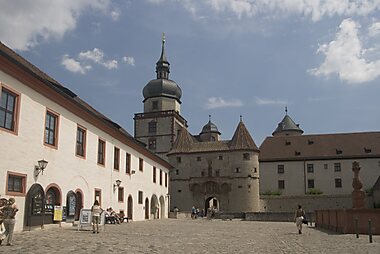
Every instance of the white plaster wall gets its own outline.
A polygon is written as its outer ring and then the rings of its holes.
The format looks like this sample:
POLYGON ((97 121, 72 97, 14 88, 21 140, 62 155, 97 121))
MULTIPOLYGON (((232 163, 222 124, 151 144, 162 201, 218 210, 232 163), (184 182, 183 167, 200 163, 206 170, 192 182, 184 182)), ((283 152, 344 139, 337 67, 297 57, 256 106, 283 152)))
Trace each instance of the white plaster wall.
MULTIPOLYGON (((133 198, 133 220, 144 220, 143 205, 138 204, 138 191, 142 190, 144 194, 144 199, 154 194, 159 198, 163 196, 166 202, 168 190, 164 185, 160 187, 159 182, 153 184, 152 175, 152 169, 153 165, 167 173, 168 169, 147 158, 84 120, 23 84, 16 79, 0 71, 0 82, 20 93, 20 108, 18 136, 11 134, 0 129, 0 152, 1 156, 0 165, 0 195, 9 198, 5 195, 7 171, 27 174, 26 193, 32 184, 39 183, 44 189, 53 182, 61 188, 62 204, 66 203, 66 194, 71 190, 82 189, 84 196, 84 207, 87 208, 91 206, 94 200, 94 188, 102 189, 102 204, 104 208, 111 206, 117 211, 122 208, 127 214, 127 200, 129 193, 133 198), (51 148, 43 144, 45 114, 47 108, 59 113, 58 149, 51 148), (75 146, 77 124, 87 128, 86 159, 75 156, 75 146), (98 137, 106 140, 106 163, 105 167, 97 165, 98 137), (113 184, 117 179, 121 180, 125 191, 123 204, 117 201, 117 191, 113 193, 113 184), (34 167, 40 159, 48 160, 48 165, 43 175, 34 178, 34 167), (113 170, 113 156, 114 146, 120 147, 120 171, 113 170), (131 154, 132 168, 136 173, 132 175, 125 174, 125 156, 126 152, 131 154), (144 158, 144 171, 140 172, 138 168, 139 157, 144 158)), ((17 215, 16 231, 21 230, 23 226, 23 221, 25 197, 16 197, 16 201, 21 211, 17 215)), ((169 210, 166 203, 165 211, 169 210)))

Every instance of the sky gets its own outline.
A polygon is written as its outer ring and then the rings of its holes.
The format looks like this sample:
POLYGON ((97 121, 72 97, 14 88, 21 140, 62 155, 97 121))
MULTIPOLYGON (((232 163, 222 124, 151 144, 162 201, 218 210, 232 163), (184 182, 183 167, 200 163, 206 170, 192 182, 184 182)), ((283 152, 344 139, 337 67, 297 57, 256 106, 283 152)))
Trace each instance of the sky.
POLYGON ((133 114, 143 112, 143 88, 150 80, 155 79, 155 63, 160 58, 162 35, 164 31, 166 53, 171 69, 170 76, 182 89, 181 114, 188 122, 190 132, 196 136, 208 121, 209 115, 222 134, 222 139, 231 139, 241 116, 256 143, 260 145, 266 137, 270 136, 285 115, 285 106, 289 107, 287 112, 306 134, 336 133, 380 130, 380 0, 54 0, 0 0, 0 40, 43 71, 71 90, 99 111, 122 126, 133 135, 133 114))

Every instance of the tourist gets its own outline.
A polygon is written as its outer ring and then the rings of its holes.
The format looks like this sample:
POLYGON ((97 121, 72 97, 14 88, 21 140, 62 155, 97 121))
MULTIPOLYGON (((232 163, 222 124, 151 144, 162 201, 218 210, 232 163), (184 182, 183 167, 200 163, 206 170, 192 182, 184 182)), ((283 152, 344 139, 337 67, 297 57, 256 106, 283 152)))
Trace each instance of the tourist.
POLYGON ((295 212, 295 222, 298 229, 298 233, 301 234, 302 234, 302 225, 304 218, 305 214, 304 210, 303 210, 301 205, 298 205, 298 209, 295 212))
POLYGON ((191 218, 194 219, 196 218, 196 210, 195 206, 192 206, 191 213, 191 218))
POLYGON ((95 233, 95 229, 96 229, 96 233, 99 233, 99 229, 100 219, 101 214, 103 211, 103 210, 100 206, 98 200, 95 200, 95 201, 92 207, 91 208, 92 216, 93 230, 93 234, 95 233))
POLYGON ((3 216, 3 221, 5 228, 5 232, 4 234, 6 238, 7 236, 7 246, 11 246, 12 244, 13 235, 15 224, 15 218, 16 214, 18 211, 18 209, 15 203, 15 199, 14 198, 10 198, 5 206, 4 205, 1 209, 3 216))
POLYGON ((5 237, 4 232, 5 234, 5 227, 3 223, 4 218, 3 217, 3 213, 1 208, 6 205, 7 201, 7 199, 3 198, 1 198, 0 201, 0 246, 5 237))

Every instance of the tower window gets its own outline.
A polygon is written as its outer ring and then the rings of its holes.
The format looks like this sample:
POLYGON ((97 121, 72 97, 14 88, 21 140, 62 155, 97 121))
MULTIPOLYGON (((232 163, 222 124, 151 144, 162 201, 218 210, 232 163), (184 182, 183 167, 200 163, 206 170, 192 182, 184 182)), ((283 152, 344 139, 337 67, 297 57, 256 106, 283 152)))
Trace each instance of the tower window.
POLYGON ((250 160, 250 154, 248 153, 244 153, 243 156, 243 160, 250 160))
POLYGON ((314 186, 314 179, 308 179, 308 188, 310 189, 314 188, 315 184, 314 186))
POLYGON ((235 168, 235 173, 240 173, 241 172, 239 167, 235 168))
POLYGON ((342 188, 342 179, 340 178, 335 178, 335 187, 338 188, 342 188))
POLYGON ((278 189, 285 189, 285 181, 283 180, 278 180, 278 189))
POLYGON ((285 165, 281 164, 277 166, 278 170, 278 174, 284 174, 284 166, 285 165))
POLYGON ((148 148, 152 150, 155 150, 156 148, 156 139, 149 139, 148 144, 148 148))
POLYGON ((223 156, 220 155, 218 158, 219 160, 223 160, 223 156))
POLYGON ((182 160, 181 157, 176 157, 177 163, 181 163, 182 160))
POLYGON ((158 110, 158 101, 152 101, 152 109, 154 110, 158 110))
POLYGON ((314 169, 313 164, 307 164, 307 172, 310 173, 314 173, 314 169))
POLYGON ((157 122, 153 121, 151 121, 150 123, 149 121, 148 129, 149 133, 156 133, 157 129, 157 122))

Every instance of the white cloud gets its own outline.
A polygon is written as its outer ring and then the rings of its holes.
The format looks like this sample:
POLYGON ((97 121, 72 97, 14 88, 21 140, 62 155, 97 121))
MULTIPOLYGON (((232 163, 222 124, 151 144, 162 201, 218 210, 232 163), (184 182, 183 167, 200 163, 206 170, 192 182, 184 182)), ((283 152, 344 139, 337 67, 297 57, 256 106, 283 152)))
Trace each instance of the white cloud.
POLYGON ((176 0, 146 0, 151 3, 158 4, 165 2, 181 3, 186 9, 194 14, 194 10, 204 10, 204 13, 208 13, 210 8, 217 13, 231 13, 235 15, 239 18, 246 17, 250 17, 259 14, 274 16, 281 15, 290 15, 294 14, 309 17, 314 21, 317 21, 326 16, 329 17, 337 15, 339 16, 356 15, 366 16, 370 13, 380 9, 380 0, 190 0, 184 0, 180 1, 176 0))
POLYGON ((104 56, 104 52, 101 49, 95 48, 91 51, 79 52, 78 58, 83 61, 84 61, 88 60, 103 66, 107 68, 108 69, 117 69, 118 67, 118 61, 116 60, 104 60, 105 54, 104 56))
POLYGON ((32 47, 43 41, 48 41, 51 39, 61 39, 68 31, 73 30, 76 26, 77 20, 81 13, 90 9, 100 10, 106 13, 110 0, 34 0, 32 1, 1 1, 0 16, 0 40, 4 42, 12 48, 20 50, 27 50, 32 47))
POLYGON ((270 105, 288 105, 288 102, 284 100, 270 99, 266 98, 262 98, 256 97, 255 101, 257 105, 263 106, 270 105))
POLYGON ((380 34, 380 22, 374 22, 368 29, 368 34, 370 37, 374 37, 380 34))
POLYGON ((134 57, 128 56, 124 56, 123 59, 123 61, 127 63, 128 65, 135 66, 135 61, 134 57))
POLYGON ((227 100, 220 97, 209 97, 205 106, 206 109, 211 109, 227 107, 239 107, 243 106, 243 103, 238 99, 233 99, 227 100))
POLYGON ((84 65, 84 66, 79 62, 74 59, 69 57, 69 55, 65 54, 62 58, 61 64, 68 70, 71 72, 85 74, 86 71, 91 69, 91 66, 87 65, 84 65))
POLYGON ((118 9, 114 9, 110 14, 112 19, 115 21, 119 20, 121 13, 122 12, 118 9))
POLYGON ((375 59, 371 61, 366 60, 364 56, 365 52, 373 51, 373 49, 370 50, 363 48, 362 42, 359 37, 359 31, 360 25, 351 19, 344 19, 340 25, 334 40, 328 43, 320 45, 317 52, 325 55, 324 62, 317 68, 312 69, 307 71, 316 76, 329 76, 333 74, 337 74, 341 80, 350 83, 364 83, 375 79, 380 76, 380 59, 375 59))

